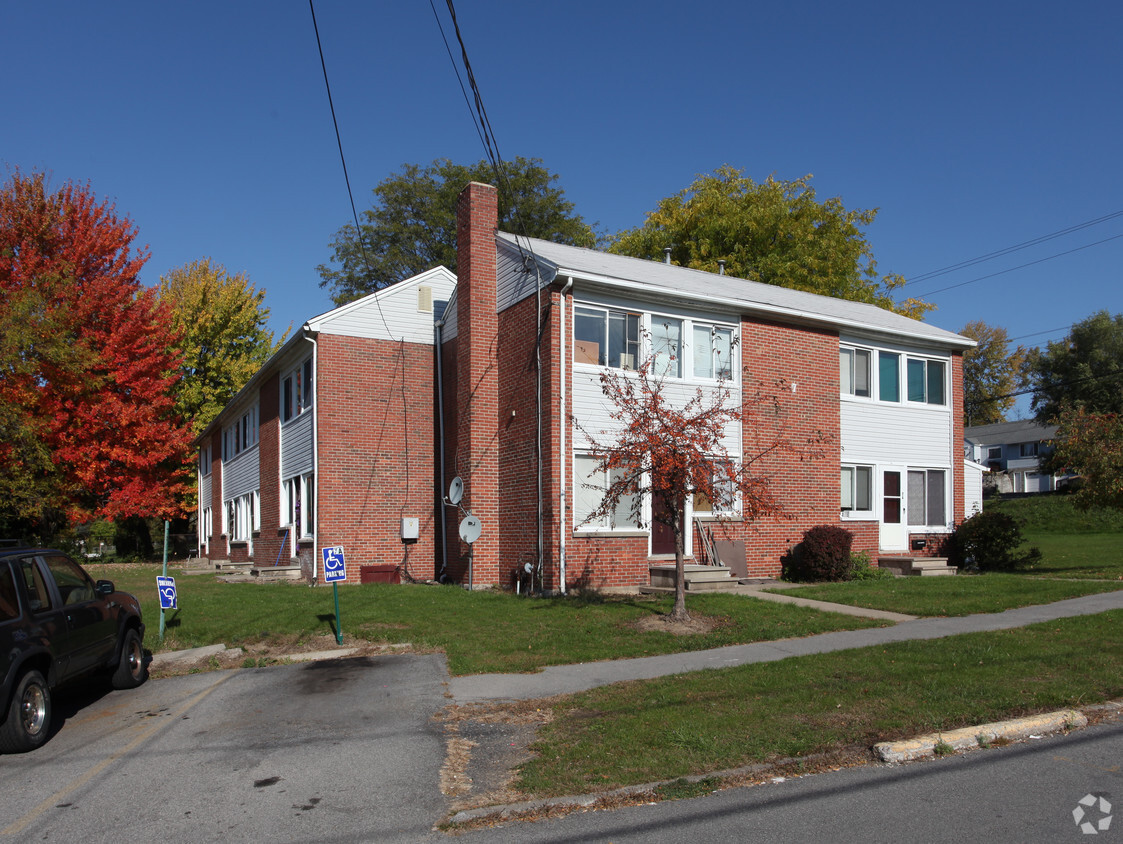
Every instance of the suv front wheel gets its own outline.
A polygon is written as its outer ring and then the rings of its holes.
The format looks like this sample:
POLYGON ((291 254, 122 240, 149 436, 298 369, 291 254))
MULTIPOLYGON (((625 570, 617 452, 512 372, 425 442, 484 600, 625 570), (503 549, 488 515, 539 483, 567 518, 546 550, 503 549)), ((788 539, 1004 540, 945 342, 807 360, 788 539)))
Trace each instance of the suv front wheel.
POLYGON ((147 667, 145 663, 141 636, 135 628, 129 628, 125 631, 121 644, 119 662, 112 676, 111 683, 114 689, 130 689, 140 686, 147 678, 147 667))
POLYGON ((43 744, 48 734, 51 715, 51 700, 50 691, 42 674, 36 670, 28 670, 17 682, 4 724, 0 727, 0 752, 24 752, 32 750, 43 744))

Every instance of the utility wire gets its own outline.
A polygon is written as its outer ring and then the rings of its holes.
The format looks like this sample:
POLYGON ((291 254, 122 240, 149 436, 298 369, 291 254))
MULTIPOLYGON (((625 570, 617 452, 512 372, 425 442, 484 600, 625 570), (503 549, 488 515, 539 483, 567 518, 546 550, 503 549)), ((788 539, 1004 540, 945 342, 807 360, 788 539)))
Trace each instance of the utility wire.
POLYGON ((1119 217, 1123 216, 1123 209, 1095 219, 1083 222, 1049 234, 1037 237, 1027 241, 935 270, 920 274, 908 280, 905 284, 911 284, 921 282, 1024 249, 1119 217))

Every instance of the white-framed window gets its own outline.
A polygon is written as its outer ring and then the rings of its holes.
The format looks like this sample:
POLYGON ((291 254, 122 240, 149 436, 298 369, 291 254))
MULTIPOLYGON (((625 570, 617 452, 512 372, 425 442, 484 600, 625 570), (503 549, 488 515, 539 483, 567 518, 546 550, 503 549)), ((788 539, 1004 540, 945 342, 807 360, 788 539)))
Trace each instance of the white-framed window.
POLYGON ((714 470, 711 474, 711 478, 714 488, 716 500, 711 501, 705 494, 695 490, 692 499, 692 508, 695 516, 707 516, 732 515, 738 513, 738 496, 735 484, 727 472, 714 470))
POLYGON ((695 378, 731 380, 733 371, 733 356, 734 330, 730 327, 698 322, 692 322, 692 356, 693 374, 695 378))
POLYGON ((677 379, 683 377, 683 320, 659 315, 652 315, 650 331, 653 361, 652 372, 657 378, 669 377, 677 379))
POLYGON ((599 507, 610 484, 623 476, 623 470, 616 469, 609 472, 599 467, 599 460, 592 455, 579 453, 574 455, 574 509, 575 525, 577 530, 637 530, 643 527, 633 515, 637 496, 626 496, 620 499, 613 512, 607 516, 592 519, 591 514, 599 507))
POLYGON ((314 473, 308 473, 292 477, 282 482, 281 504, 282 508, 282 526, 292 529, 298 538, 307 538, 313 536, 315 520, 315 482, 314 473))
POLYGON ((942 361, 909 357, 907 361, 907 389, 906 394, 909 402, 924 403, 934 405, 946 405, 946 364, 942 361))
POLYGON ((841 501, 840 508, 843 515, 864 516, 871 516, 873 509, 873 482, 874 472, 872 466, 850 465, 842 465, 841 470, 841 501))
POLYGON ((900 402, 900 361, 901 355, 898 353, 878 350, 878 399, 883 402, 900 402))
POLYGON ((843 395, 848 395, 867 398, 871 396, 872 379, 871 372, 871 350, 842 346, 839 353, 840 369, 840 390, 843 395))
POLYGON ((936 527, 943 528, 947 526, 947 471, 943 469, 909 469, 907 475, 907 492, 908 526, 913 527, 936 527))
POLYGON ((260 530, 260 496, 258 490, 227 500, 224 503, 224 532, 232 541, 247 541, 251 539, 254 532, 260 530))
POLYGON ((207 477, 212 473, 211 444, 208 442, 200 448, 199 455, 199 473, 201 477, 207 477))
POLYGON ((619 310, 580 305, 575 308, 574 329, 574 362, 628 370, 635 370, 640 360, 640 314, 619 310))
POLYGON ((200 521, 200 529, 201 537, 204 542, 208 541, 213 529, 213 511, 211 507, 203 508, 200 521))
POLYGON ((314 395, 313 378, 313 358, 309 357, 286 374, 281 380, 281 422, 285 422, 303 413, 312 407, 314 395))
POLYGON ((230 425, 223 430, 223 460, 227 462, 258 443, 259 432, 258 417, 258 406, 254 405, 230 425))

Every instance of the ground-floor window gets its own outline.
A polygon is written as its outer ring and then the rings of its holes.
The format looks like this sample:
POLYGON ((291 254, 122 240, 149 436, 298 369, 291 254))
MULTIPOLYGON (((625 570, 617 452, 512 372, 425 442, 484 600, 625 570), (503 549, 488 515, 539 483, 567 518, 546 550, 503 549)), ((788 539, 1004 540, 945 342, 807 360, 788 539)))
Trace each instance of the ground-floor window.
POLYGON ((260 530, 260 496, 259 491, 255 491, 227 500, 224 505, 224 532, 234 541, 250 541, 253 532, 260 530))
POLYGON ((298 538, 305 538, 313 536, 315 520, 315 491, 314 472, 288 478, 282 484, 282 525, 292 529, 298 538))
POLYGON ((600 468, 598 459, 589 454, 575 454, 574 459, 574 512, 576 528, 584 530, 635 530, 641 527, 640 520, 634 516, 637 496, 625 496, 620 499, 612 513, 594 518, 592 514, 599 508, 610 485, 624 476, 623 470, 616 469, 609 471, 600 468))
POLYGON ((933 469, 919 470, 909 469, 907 477, 907 492, 908 526, 913 527, 947 527, 946 489, 947 471, 942 469, 933 469))
POLYGON ((868 518, 872 514, 873 504, 873 466, 841 466, 841 512, 845 515, 864 515, 868 518))

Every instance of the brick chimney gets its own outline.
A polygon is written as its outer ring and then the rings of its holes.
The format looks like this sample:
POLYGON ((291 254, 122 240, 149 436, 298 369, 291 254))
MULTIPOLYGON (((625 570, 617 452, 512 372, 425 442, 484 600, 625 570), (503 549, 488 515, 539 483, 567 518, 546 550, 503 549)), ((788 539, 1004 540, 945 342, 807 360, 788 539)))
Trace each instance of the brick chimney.
POLYGON ((498 504, 498 447, 499 419, 497 349, 498 325, 496 287, 497 190, 493 186, 472 182, 460 193, 457 211, 457 379, 456 396, 457 439, 456 472, 466 483, 462 505, 482 522, 482 536, 474 543, 473 586, 482 587, 498 582, 499 515, 498 504))

